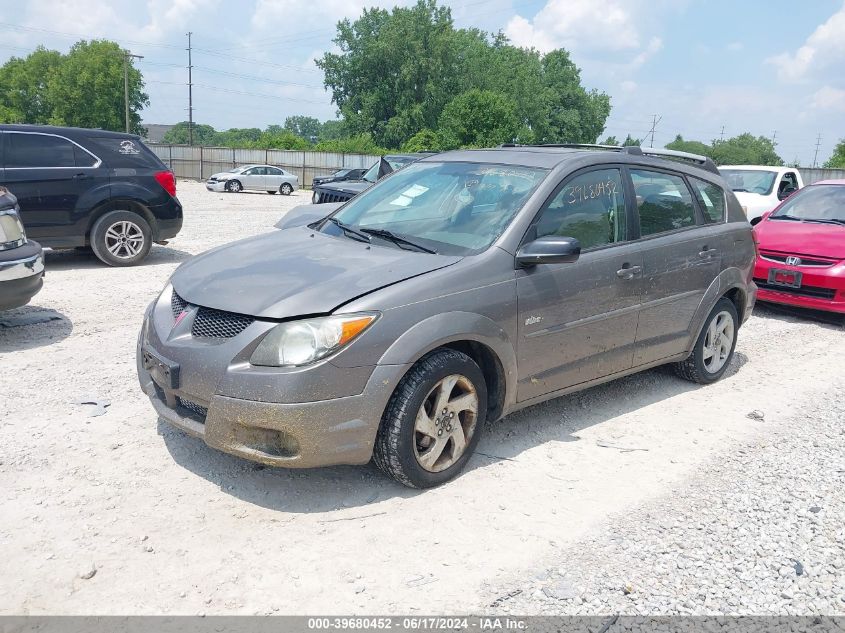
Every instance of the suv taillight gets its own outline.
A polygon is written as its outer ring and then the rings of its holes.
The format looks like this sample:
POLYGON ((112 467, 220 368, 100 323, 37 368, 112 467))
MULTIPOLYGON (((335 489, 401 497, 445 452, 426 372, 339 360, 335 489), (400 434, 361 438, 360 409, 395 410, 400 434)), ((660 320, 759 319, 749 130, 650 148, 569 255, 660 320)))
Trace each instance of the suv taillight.
POLYGON ((155 179, 171 196, 176 197, 176 185, 174 173, 170 171, 159 171, 154 174, 155 179))

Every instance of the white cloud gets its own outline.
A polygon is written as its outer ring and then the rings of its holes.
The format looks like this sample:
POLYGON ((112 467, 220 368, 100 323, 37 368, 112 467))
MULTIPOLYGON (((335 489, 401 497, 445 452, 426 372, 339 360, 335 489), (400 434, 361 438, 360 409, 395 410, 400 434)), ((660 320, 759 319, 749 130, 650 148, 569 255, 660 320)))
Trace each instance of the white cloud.
POLYGON ((633 92, 637 89, 638 85, 636 82, 629 80, 625 80, 619 85, 623 92, 629 93, 633 92))
POLYGON ((823 86, 811 96, 811 107, 822 110, 826 110, 845 111, 845 90, 836 88, 829 86, 823 86))
POLYGON ((845 2, 842 8, 815 29, 802 46, 793 53, 785 52, 769 58, 767 62, 776 66, 780 78, 787 81, 798 81, 806 78, 810 75, 817 75, 827 70, 835 70, 840 78, 842 77, 842 65, 845 61, 845 2))

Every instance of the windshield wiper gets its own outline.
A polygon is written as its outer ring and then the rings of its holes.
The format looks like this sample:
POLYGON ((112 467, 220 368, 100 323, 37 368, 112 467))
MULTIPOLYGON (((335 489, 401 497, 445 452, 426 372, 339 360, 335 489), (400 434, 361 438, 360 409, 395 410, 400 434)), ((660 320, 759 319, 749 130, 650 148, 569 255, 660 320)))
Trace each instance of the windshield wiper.
POLYGON ((845 225, 845 220, 837 219, 827 219, 809 218, 805 218, 806 223, 807 222, 822 223, 826 224, 830 224, 845 225))
POLYGON ((803 221, 802 219, 795 216, 793 216, 786 214, 781 215, 774 215, 770 216, 770 219, 777 220, 803 221))
POLYGON ((424 252, 431 254, 437 254, 437 251, 424 246, 400 236, 385 229, 361 228, 362 232, 392 241, 401 247, 402 243, 424 252))
POLYGON ((351 226, 346 224, 332 216, 326 219, 333 223, 348 236, 359 241, 368 242, 368 243, 372 240, 367 234, 351 226))

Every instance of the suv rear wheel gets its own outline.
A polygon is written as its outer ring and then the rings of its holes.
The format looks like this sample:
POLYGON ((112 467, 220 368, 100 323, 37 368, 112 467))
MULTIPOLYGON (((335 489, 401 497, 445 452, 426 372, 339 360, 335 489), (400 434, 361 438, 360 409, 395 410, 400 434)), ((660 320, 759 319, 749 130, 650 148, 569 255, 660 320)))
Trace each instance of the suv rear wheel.
POLYGON ((374 448, 374 461, 381 470, 403 484, 415 488, 427 488, 439 485, 455 477, 464 467, 471 456, 480 438, 482 425, 486 418, 487 389, 483 374, 478 366, 469 356, 451 349, 439 349, 423 357, 400 381, 384 412, 374 448))
POLYGON ((732 359, 736 345, 739 325, 738 314, 732 301, 722 297, 716 304, 710 314, 691 354, 686 360, 675 365, 676 373, 687 380, 701 384, 708 384, 719 380, 726 371, 732 359))
POLYGON ((152 231, 147 221, 141 216, 135 213, 127 211, 110 211, 96 221, 91 230, 90 244, 95 255, 106 264, 113 266, 129 266, 137 264, 146 257, 152 247, 152 231))

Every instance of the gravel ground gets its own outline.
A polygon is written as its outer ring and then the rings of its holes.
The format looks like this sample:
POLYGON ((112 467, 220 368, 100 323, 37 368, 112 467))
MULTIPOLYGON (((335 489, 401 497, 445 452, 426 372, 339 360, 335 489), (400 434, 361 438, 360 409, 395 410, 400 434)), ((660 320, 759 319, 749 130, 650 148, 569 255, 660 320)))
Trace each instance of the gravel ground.
POLYGON ((460 478, 432 491, 418 492, 396 485, 371 466, 292 471, 262 467, 215 451, 158 421, 136 381, 134 352, 144 307, 155 298, 176 266, 200 251, 267 230, 292 206, 308 202, 308 195, 213 194, 197 183, 178 183, 186 214, 184 230, 166 247, 156 246, 142 267, 114 269, 78 253, 48 253, 46 285, 30 306, 0 315, 0 560, 0 614, 431 614, 506 609, 520 613, 605 612, 842 612, 843 511, 842 360, 845 350, 842 325, 760 308, 740 332, 737 354, 724 380, 707 388, 693 385, 660 368, 523 410, 485 428, 477 451, 460 478), (88 399, 111 404, 94 418, 88 399), (763 421, 746 417, 755 408, 766 413, 763 421))
MULTIPOLYGON (((483 606, 514 614, 573 615, 619 614, 640 615, 706 614, 755 615, 845 614, 845 433, 845 402, 834 396, 811 405, 784 424, 777 425, 755 441, 722 454, 673 493, 624 515, 612 515, 596 537, 580 541, 555 554, 554 567, 539 571, 529 582, 490 590, 495 599, 483 606)), ((841 381, 830 389, 830 395, 843 393, 841 381)))

